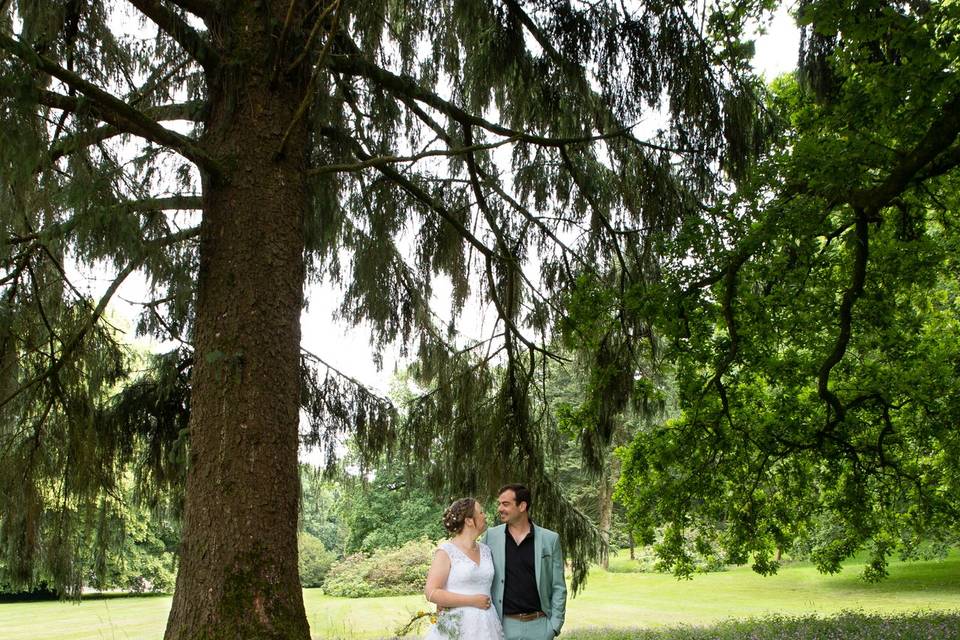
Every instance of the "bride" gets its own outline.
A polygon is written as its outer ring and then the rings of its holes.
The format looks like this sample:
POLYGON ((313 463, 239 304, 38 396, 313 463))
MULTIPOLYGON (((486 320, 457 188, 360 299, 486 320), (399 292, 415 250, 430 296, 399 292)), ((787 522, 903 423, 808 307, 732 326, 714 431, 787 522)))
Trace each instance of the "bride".
POLYGON ((490 548, 476 539, 486 530, 486 519, 481 505, 474 498, 463 498, 454 502, 444 513, 443 524, 453 537, 440 545, 436 552, 426 580, 425 595, 428 601, 436 604, 442 610, 426 636, 426 640, 503 640, 503 634, 500 621, 495 609, 491 607, 490 589, 494 574, 494 568, 490 548))

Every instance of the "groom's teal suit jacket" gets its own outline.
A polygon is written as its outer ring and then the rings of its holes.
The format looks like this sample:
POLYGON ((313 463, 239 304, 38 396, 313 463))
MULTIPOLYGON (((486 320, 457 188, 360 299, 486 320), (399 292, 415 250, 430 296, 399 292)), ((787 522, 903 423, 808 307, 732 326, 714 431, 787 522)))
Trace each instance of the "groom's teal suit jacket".
MULTIPOLYGON (((564 576, 564 561, 557 533, 535 524, 534 537, 535 575, 542 610, 550 620, 555 635, 559 633, 564 622, 566 601, 566 586, 564 576)), ((487 530, 482 541, 490 547, 495 571, 492 592, 493 603, 499 616, 503 617, 504 570, 506 525, 500 525, 487 530)))

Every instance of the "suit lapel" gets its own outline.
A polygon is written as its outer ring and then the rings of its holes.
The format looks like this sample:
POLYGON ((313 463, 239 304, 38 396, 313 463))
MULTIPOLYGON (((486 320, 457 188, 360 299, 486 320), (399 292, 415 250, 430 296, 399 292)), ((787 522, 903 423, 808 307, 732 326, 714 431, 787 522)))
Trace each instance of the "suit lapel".
POLYGON ((538 590, 538 593, 540 591, 541 577, 542 551, 543 547, 542 533, 538 528, 534 528, 534 552, 535 578, 538 590))

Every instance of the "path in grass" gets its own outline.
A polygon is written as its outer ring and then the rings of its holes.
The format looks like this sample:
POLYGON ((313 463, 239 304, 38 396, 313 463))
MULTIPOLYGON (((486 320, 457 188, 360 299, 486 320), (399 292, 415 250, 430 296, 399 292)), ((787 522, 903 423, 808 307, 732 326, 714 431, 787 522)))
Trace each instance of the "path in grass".
MULTIPOLYGON (((922 610, 956 610, 960 605, 960 553, 954 552, 946 561, 891 563, 890 578, 878 584, 864 584, 858 577, 863 565, 849 565, 840 575, 824 576, 807 564, 786 565, 777 576, 762 578, 744 567, 683 581, 657 574, 593 572, 583 593, 569 603, 566 630, 599 627, 660 627, 681 625, 706 625, 723 619, 753 617, 777 614, 794 616, 810 614, 826 615, 850 609, 889 614, 922 610)), ((172 599, 165 597, 91 599, 78 604, 52 602, 0 604, 0 639, 75 640, 99 639, 160 640, 172 599)), ((374 638, 388 635, 426 603, 421 596, 353 600, 323 596, 315 590, 305 590, 305 602, 313 638, 374 638)))

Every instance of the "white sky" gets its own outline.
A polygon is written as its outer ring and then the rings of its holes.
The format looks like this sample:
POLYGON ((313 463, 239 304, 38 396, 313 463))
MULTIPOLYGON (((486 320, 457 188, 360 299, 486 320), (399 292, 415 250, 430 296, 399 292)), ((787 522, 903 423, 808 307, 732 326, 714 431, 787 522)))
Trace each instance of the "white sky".
MULTIPOLYGON (((369 333, 363 327, 349 328, 333 322, 332 316, 340 301, 340 293, 328 287, 313 287, 306 292, 309 306, 302 316, 302 344, 305 349, 316 354, 343 372, 382 393, 386 393, 395 368, 404 366, 396 361, 396 352, 384 352, 384 369, 379 371, 375 365, 369 340, 369 333)), ((799 33, 785 9, 781 8, 765 34, 757 38, 755 66, 768 81, 795 68, 799 45, 799 33)), ((148 297, 147 287, 143 279, 134 274, 122 286, 110 308, 110 318, 119 328, 127 330, 130 341, 149 348, 161 346, 141 338, 135 338, 132 331, 135 316, 139 313, 141 307, 127 302, 145 301, 148 297)), ((97 270, 91 272, 70 274, 78 288, 96 297, 109 286, 112 276, 97 270)), ((472 319, 468 318, 459 324, 470 327, 472 319)), ((435 282, 435 289, 443 289, 440 279, 435 282)), ((441 303, 436 307, 442 311, 447 305, 441 303)), ((445 296, 441 293, 435 297, 441 301, 445 296)))

